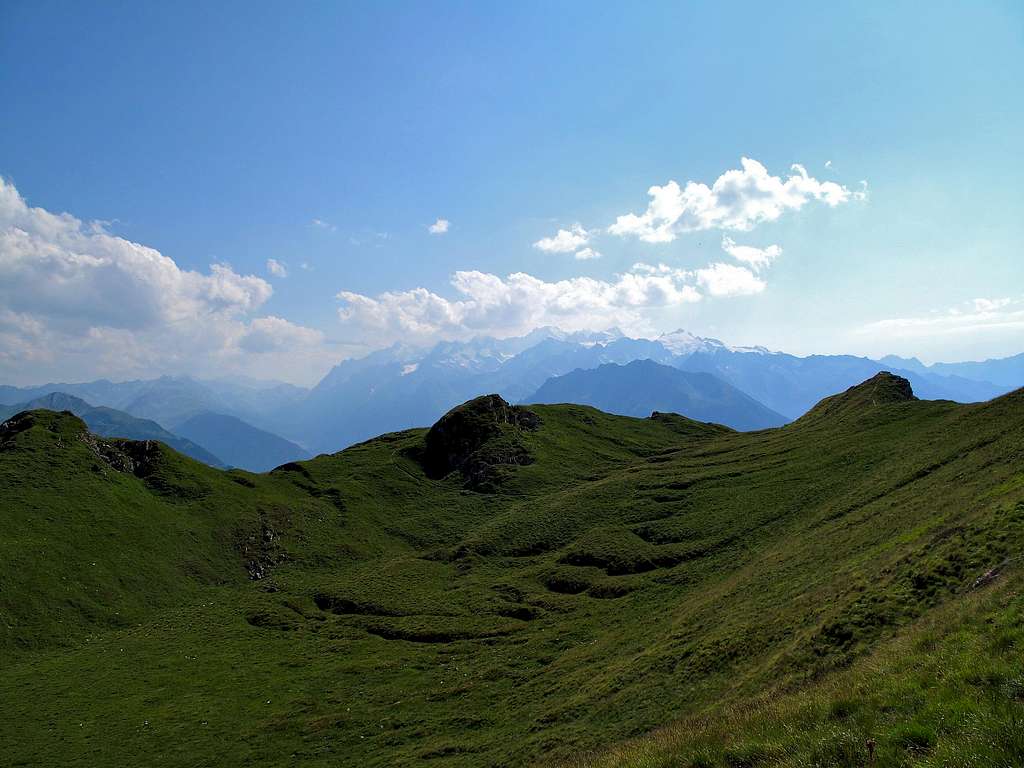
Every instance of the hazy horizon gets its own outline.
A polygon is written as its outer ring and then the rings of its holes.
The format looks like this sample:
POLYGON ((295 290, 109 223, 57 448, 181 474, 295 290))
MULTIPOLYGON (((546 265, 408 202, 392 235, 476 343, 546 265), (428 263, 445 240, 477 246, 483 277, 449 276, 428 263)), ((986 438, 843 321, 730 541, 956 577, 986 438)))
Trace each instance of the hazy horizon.
MULTIPOLYGON (((59 379, 18 381, 16 376, 11 380, 0 381, 0 385, 8 385, 27 389, 48 385, 89 383, 104 380, 117 384, 158 379, 163 377, 174 378, 186 378, 201 382, 226 383, 234 382, 253 385, 288 385, 307 388, 313 387, 323 379, 333 367, 347 359, 361 359, 387 349, 404 347, 424 355, 440 344, 522 338, 517 336, 493 337, 480 335, 469 339, 443 339, 420 345, 403 345, 399 342, 372 350, 357 353, 353 356, 340 359, 314 378, 306 382, 289 380, 285 378, 210 373, 205 375, 186 372, 163 372, 148 376, 104 376, 86 380, 59 379)), ((930 360, 918 355, 893 355, 902 359, 915 359, 926 366, 947 363, 985 362, 999 358, 952 360, 930 360)), ((656 335, 648 336, 622 336, 626 338, 657 340, 662 336, 687 331, 681 328, 656 335)), ((733 349, 751 349, 758 345, 731 345, 727 340, 699 337, 706 340, 718 341, 733 349)), ((807 357, 819 355, 842 355, 851 353, 835 352, 809 352, 795 357, 807 357)), ((881 361, 890 355, 853 355, 862 358, 881 361)), ((786 350, 768 349, 770 353, 793 354, 786 350)), ((536 327, 533 332, 541 331, 551 326, 536 327)), ((553 330, 568 334, 560 329, 554 327, 553 330)), ((1014 353, 1005 357, 1016 357, 1014 353)))

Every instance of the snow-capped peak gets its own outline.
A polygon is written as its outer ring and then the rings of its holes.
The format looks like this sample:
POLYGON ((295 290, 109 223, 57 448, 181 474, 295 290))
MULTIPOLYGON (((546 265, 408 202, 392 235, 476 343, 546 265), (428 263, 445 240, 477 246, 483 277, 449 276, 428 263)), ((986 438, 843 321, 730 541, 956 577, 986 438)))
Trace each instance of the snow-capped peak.
POLYGON ((710 339, 697 336, 683 329, 678 329, 675 331, 663 334, 656 339, 667 349, 677 355, 686 355, 708 350, 726 348, 723 343, 715 339, 710 339))

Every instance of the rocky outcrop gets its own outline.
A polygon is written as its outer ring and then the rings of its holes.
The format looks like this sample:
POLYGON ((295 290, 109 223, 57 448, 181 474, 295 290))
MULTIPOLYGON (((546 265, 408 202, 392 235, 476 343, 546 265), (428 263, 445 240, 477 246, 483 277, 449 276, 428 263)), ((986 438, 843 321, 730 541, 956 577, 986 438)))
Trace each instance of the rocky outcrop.
MULTIPOLYGON (((36 424, 36 420, 35 415, 29 411, 23 411, 0 423, 0 445, 13 443, 15 437, 21 433, 26 431, 36 424)), ((84 422, 81 429, 85 429, 84 422)))
POLYGON ((449 411, 427 433, 424 444, 423 464, 429 474, 439 478, 458 470, 465 478, 467 486, 480 490, 490 490, 498 478, 497 467, 530 464, 534 459, 522 439, 523 433, 537 429, 540 425, 540 419, 535 413, 523 407, 511 405, 497 394, 479 397, 449 411))
POLYGON ((86 431, 81 434, 80 438, 92 452, 114 470, 144 478, 154 472, 160 457, 160 442, 152 440, 139 441, 119 440, 104 440, 86 431))

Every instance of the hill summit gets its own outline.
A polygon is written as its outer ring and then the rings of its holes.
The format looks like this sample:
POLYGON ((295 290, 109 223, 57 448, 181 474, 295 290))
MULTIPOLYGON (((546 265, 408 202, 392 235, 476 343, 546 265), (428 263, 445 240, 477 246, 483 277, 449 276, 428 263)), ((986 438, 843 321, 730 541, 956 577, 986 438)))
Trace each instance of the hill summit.
POLYGON ((848 389, 844 392, 823 399, 801 420, 827 416, 839 417, 867 412, 879 406, 890 405, 918 400, 908 380, 891 372, 883 371, 863 382, 848 389))

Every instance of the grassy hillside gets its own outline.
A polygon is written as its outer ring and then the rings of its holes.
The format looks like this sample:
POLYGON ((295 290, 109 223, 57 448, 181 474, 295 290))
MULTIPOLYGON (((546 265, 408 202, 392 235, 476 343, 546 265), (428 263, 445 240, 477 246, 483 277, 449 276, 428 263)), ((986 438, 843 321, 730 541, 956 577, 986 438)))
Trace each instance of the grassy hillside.
POLYGON ((1024 764, 1024 668, 1020 659, 1024 641, 1024 581, 1017 570, 1002 579, 968 591, 961 599, 943 607, 844 670, 792 691, 777 691, 716 710, 709 716, 691 717, 624 744, 590 755, 579 755, 564 764, 576 768, 655 768, 733 766, 1001 766, 1008 768, 1024 764))
MULTIPOLYGON (((382 436, 342 452, 257 475, 213 470, 160 447, 152 457, 127 442, 93 440, 74 417, 35 411, 0 433, 0 482, 5 500, 0 541, 0 678, 0 763, 34 765, 409 765, 470 766, 592 759, 599 765, 807 765, 811 737, 856 740, 877 733, 881 766, 929 760, 983 732, 936 721, 924 672, 960 658, 958 669, 1004 674, 1006 685, 986 682, 969 695, 992 696, 988 712, 1020 713, 1017 574, 1024 545, 1024 391, 979 405, 916 401, 897 380, 882 376, 835 398, 783 429, 744 434, 666 414, 649 420, 611 416, 583 406, 509 406, 484 399, 465 405, 433 428, 382 436), (611 752, 599 751, 672 721, 684 725, 611 752), (816 718, 849 692, 833 720, 816 718), (692 741, 696 721, 708 740, 692 741)), ((817 760, 820 765, 862 765, 859 755, 817 760)), ((992 747, 1010 755, 1012 739, 992 747)))

